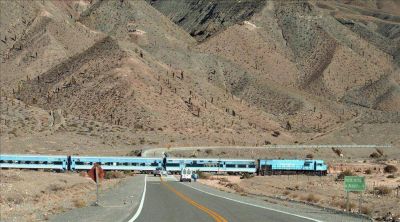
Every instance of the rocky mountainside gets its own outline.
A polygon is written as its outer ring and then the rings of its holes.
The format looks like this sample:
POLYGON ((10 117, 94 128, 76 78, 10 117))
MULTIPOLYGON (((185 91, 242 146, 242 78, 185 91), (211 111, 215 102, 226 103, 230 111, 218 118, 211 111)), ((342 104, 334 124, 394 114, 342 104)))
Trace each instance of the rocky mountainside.
MULTIPOLYGON (((400 132, 400 73, 399 69, 400 33, 400 16, 394 8, 399 7, 398 1, 296 1, 248 0, 219 1, 215 0, 195 0, 191 1, 133 0, 108 1, 94 0, 64 1, 60 0, 38 1, 1 1, 0 39, 1 67, 1 97, 5 107, 1 116, 2 142, 11 152, 16 144, 20 145, 21 139, 37 129, 22 130, 31 125, 15 124, 15 112, 22 109, 40 109, 51 113, 56 110, 64 116, 65 122, 56 129, 37 130, 38 143, 43 147, 50 133, 53 138, 61 138, 66 132, 84 135, 87 141, 96 141, 114 148, 124 146, 208 145, 259 145, 273 143, 320 143, 345 138, 349 142, 387 143, 400 144, 400 139, 396 137, 400 132), (370 133, 379 134, 379 128, 383 134, 365 142, 362 138, 370 133), (104 134, 111 133, 102 126, 112 127, 112 140, 104 134), (14 101, 20 105, 15 109, 14 101)), ((27 119, 33 119, 31 111, 27 119)), ((82 144, 80 138, 74 144, 82 144)))

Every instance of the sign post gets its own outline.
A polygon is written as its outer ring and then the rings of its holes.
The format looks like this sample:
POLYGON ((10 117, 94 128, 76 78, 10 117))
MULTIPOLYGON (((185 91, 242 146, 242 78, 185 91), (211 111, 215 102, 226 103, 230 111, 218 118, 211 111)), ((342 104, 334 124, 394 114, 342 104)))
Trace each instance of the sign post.
POLYGON ((91 169, 89 170, 88 174, 91 179, 96 182, 96 200, 95 205, 98 206, 99 204, 99 182, 103 179, 105 174, 99 163, 95 163, 91 169))
POLYGON ((346 210, 349 211, 349 192, 360 192, 359 207, 359 211, 361 214, 361 209, 362 197, 361 193, 364 191, 365 191, 366 186, 365 185, 365 177, 357 176, 345 176, 344 181, 345 190, 347 195, 346 206, 346 210))

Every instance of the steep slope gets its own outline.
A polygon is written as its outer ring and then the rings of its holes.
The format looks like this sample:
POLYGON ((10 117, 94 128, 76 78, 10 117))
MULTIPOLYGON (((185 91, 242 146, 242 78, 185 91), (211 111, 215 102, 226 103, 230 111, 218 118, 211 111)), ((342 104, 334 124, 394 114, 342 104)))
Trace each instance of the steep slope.
POLYGON ((91 30, 79 23, 75 22, 66 15, 60 12, 58 7, 50 1, 44 1, 43 5, 41 1, 31 1, 27 2, 19 1, 1 1, 1 33, 5 33, 1 47, 1 61, 2 77, 0 82, 2 89, 8 92, 16 91, 20 81, 35 78, 52 67, 65 60, 69 57, 77 53, 84 51, 98 40, 105 35, 91 30), (22 13, 23 17, 19 19, 14 19, 14 16, 22 13))
POLYGON ((246 20, 261 10, 264 6, 266 0, 254 0, 232 1, 205 0, 185 1, 173 1, 151 0, 147 0, 150 4, 172 20, 174 22, 184 28, 191 36, 195 37, 198 41, 202 41, 211 36, 223 30, 227 27, 246 20))

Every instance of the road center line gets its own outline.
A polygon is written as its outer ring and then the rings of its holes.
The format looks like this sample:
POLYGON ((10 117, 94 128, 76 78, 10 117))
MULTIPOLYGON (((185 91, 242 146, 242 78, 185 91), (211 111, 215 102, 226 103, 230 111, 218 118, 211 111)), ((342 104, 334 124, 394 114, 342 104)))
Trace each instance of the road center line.
POLYGON ((140 204, 138 208, 138 209, 135 214, 128 222, 134 222, 139 216, 142 210, 145 198, 146 190, 147 179, 147 175, 145 175, 144 184, 143 192, 140 204))
POLYGON ((287 212, 271 208, 254 204, 238 200, 237 200, 227 197, 222 196, 205 191, 194 187, 193 186, 182 183, 184 185, 193 189, 197 190, 197 191, 205 193, 209 195, 221 198, 228 200, 246 205, 247 205, 264 209, 277 212, 280 213, 289 215, 316 222, 323 222, 323 221, 308 217, 299 215, 297 214, 287 212))
POLYGON ((188 197, 182 193, 178 191, 166 182, 160 177, 161 183, 165 186, 171 191, 176 194, 176 195, 190 204, 201 210, 209 215, 213 218, 215 222, 227 222, 227 220, 219 214, 217 212, 213 211, 198 203, 188 197))

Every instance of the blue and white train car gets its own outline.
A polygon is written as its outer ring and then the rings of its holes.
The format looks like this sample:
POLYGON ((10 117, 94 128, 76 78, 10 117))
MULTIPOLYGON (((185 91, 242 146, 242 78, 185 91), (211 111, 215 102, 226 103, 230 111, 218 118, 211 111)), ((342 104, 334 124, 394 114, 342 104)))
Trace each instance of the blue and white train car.
POLYGON ((125 170, 149 172, 156 170, 156 168, 162 167, 163 159, 161 158, 154 158, 132 157, 116 157, 82 156, 71 156, 70 159, 71 164, 70 166, 72 171, 79 170, 87 170, 91 169, 94 163, 100 163, 102 169, 107 170, 125 170))
POLYGON ((293 160, 287 159, 276 159, 274 160, 259 160, 258 165, 258 174, 264 175, 285 174, 301 174, 322 175, 327 175, 327 166, 323 160, 303 160, 291 159, 293 160))
POLYGON ((193 171, 210 172, 215 172, 238 173, 256 173, 256 161, 254 160, 218 159, 211 159, 189 158, 167 158, 166 163, 166 170, 172 172, 176 173, 181 172, 182 169, 187 168, 193 171))
POLYGON ((68 166, 67 160, 67 156, 61 156, 51 155, 47 156, 37 155, 7 155, 2 154, 0 157, 0 168, 9 168, 32 169, 49 169, 63 171, 67 170, 68 166))

